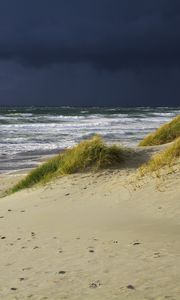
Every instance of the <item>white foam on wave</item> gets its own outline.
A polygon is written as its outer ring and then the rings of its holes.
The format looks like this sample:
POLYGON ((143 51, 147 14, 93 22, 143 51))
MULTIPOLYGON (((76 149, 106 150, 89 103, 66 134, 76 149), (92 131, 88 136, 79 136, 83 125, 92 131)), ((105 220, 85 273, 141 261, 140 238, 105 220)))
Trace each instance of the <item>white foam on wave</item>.
POLYGON ((14 157, 18 156, 22 153, 27 153, 31 152, 36 153, 48 153, 51 151, 55 151, 70 147, 76 144, 83 139, 88 138, 95 134, 100 134, 109 142, 120 142, 129 145, 135 145, 148 133, 154 130, 162 124, 171 120, 180 110, 175 109, 175 110, 169 112, 162 109, 154 110, 146 108, 147 109, 134 109, 132 113, 130 109, 122 112, 121 114, 119 107, 117 113, 115 113, 117 109, 116 108, 102 110, 101 113, 88 113, 89 110, 80 110, 78 115, 65 115, 60 114, 54 115, 54 111, 52 114, 45 114, 42 108, 43 113, 37 114, 30 110, 28 112, 22 113, 0 114, 0 121, 3 121, 0 126, 0 157, 4 158, 4 154, 9 157, 14 157), (4 124, 7 119, 9 123, 4 124), (84 112, 84 115, 79 115, 83 112, 84 112))

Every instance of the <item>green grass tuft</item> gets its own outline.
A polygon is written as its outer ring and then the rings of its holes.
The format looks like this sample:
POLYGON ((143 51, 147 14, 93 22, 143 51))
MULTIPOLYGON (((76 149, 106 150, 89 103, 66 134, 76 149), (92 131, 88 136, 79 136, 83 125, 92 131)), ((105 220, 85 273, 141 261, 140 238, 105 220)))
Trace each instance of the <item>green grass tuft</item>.
POLYGON ((40 183, 45 183, 51 180, 57 176, 75 173, 82 171, 89 170, 97 170, 105 168, 114 167, 121 163, 123 161, 124 153, 126 150, 122 148, 115 145, 109 146, 105 145, 101 137, 96 136, 91 139, 84 141, 79 144, 71 149, 67 150, 44 163, 31 172, 22 180, 12 188, 9 192, 13 193, 26 188, 30 188, 40 183))
POLYGON ((177 138, 180 137, 180 115, 179 115, 170 122, 162 126, 153 133, 144 138, 139 144, 139 146, 149 146, 165 144, 173 141, 177 138))
POLYGON ((149 162, 142 166, 139 170, 141 175, 144 176, 145 174, 159 171, 160 169, 166 166, 171 167, 176 161, 176 160, 180 158, 180 137, 179 137, 169 146, 166 149, 155 155, 149 160, 149 162))

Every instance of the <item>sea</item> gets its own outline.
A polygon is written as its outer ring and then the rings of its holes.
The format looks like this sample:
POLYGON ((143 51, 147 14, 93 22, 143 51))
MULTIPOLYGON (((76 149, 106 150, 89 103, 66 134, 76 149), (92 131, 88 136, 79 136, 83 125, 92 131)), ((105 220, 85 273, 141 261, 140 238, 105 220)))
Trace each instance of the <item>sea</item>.
POLYGON ((101 135, 107 143, 115 143, 127 146, 136 146, 143 137, 157 128, 164 123, 169 121, 174 117, 180 113, 180 107, 159 107, 155 108, 147 107, 125 108, 117 107, 0 107, 0 173, 7 173, 34 167, 40 163, 44 158, 59 152, 76 144, 85 139, 87 139, 96 134, 101 135))

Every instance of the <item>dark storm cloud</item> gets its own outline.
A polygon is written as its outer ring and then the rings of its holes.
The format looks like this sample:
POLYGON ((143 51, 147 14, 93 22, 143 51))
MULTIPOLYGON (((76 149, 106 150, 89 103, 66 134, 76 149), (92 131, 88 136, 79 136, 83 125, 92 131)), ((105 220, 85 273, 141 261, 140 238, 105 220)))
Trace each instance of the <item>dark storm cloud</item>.
POLYGON ((7 60, 17 62, 24 66, 29 66, 37 68, 44 67, 55 64, 89 64, 97 68, 109 70, 134 69, 150 67, 160 68, 169 67, 180 67, 180 1, 170 0, 153 0, 149 1, 141 0, 93 0, 89 1, 85 0, 50 0, 13 1, 7 0, 0 3, 0 60, 7 60))

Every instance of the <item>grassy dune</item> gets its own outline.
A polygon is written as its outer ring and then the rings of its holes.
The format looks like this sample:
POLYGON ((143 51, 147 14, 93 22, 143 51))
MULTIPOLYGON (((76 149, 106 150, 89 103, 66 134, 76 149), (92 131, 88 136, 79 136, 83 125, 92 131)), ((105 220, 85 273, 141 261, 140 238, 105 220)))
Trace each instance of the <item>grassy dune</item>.
POLYGON ((171 142, 175 140, 176 138, 180 137, 180 115, 179 115, 170 122, 162 126, 153 133, 144 138, 139 144, 139 146, 148 146, 159 145, 171 142))
MULTIPOLYGON (((50 181, 55 177, 84 171, 97 170, 105 168, 115 167, 117 168, 123 161, 127 153, 127 149, 114 145, 110 146, 106 145, 100 136, 96 136, 91 139, 84 141, 72 148, 67 150, 60 154, 55 156, 32 171, 23 179, 11 189, 8 193, 13 193, 26 188, 30 188, 38 184, 42 184, 50 181)), ((175 140, 174 143, 163 151, 155 155, 145 164, 139 169, 141 174, 141 175, 158 170, 164 166, 172 164, 176 159, 180 157, 180 114, 170 122, 162 126, 154 133, 146 137, 140 144, 140 146, 158 145, 175 140)))
POLYGON ((96 170, 116 166, 123 161, 124 155, 127 150, 122 148, 115 145, 109 146, 105 145, 101 137, 96 136, 89 140, 84 141, 79 144, 71 149, 67 150, 44 163, 31 172, 22 180, 9 191, 11 193, 16 192, 22 189, 32 187, 37 184, 41 183, 45 183, 53 179, 54 177, 62 175, 75 173, 80 171, 89 170, 96 170))
POLYGON ((158 171, 163 167, 167 166, 171 167, 180 157, 180 137, 179 137, 169 146, 164 150, 159 153, 154 155, 149 161, 149 162, 143 165, 139 170, 141 175, 143 176, 148 173, 152 173, 153 172, 158 171))

